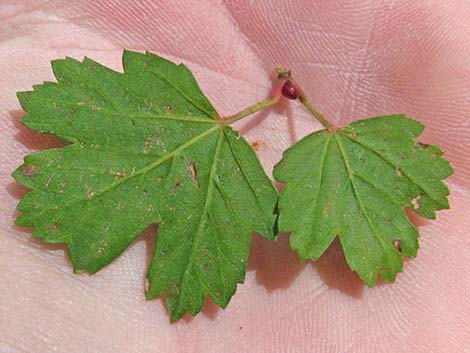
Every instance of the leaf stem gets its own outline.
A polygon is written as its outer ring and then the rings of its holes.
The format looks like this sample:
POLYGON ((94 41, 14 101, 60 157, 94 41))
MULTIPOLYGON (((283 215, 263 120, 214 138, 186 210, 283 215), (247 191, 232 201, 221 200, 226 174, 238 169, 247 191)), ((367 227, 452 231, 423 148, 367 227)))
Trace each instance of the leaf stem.
POLYGON ((269 98, 261 101, 231 116, 224 118, 223 119, 224 123, 229 124, 231 124, 246 117, 247 116, 259 111, 270 106, 274 105, 278 103, 280 99, 280 97, 272 97, 274 98, 269 98))
POLYGON ((272 106, 276 104, 280 101, 281 97, 282 88, 286 80, 281 78, 276 84, 271 97, 263 100, 255 104, 250 106, 243 110, 233 115, 223 118, 222 121, 226 124, 231 124, 248 116, 268 107, 272 106))
POLYGON ((336 128, 324 115, 317 111, 305 95, 301 87, 292 77, 290 71, 285 69, 281 66, 277 66, 276 69, 278 81, 277 82, 271 97, 261 101, 233 115, 221 119, 222 123, 229 125, 261 110, 276 104, 280 101, 282 96, 291 99, 298 99, 316 119, 318 121, 326 128, 329 130, 336 128), (290 86, 291 92, 283 93, 283 88, 286 83, 290 86))
POLYGON ((333 129, 334 125, 323 115, 316 110, 311 103, 303 93, 298 97, 299 100, 309 111, 325 128, 329 129, 333 129))

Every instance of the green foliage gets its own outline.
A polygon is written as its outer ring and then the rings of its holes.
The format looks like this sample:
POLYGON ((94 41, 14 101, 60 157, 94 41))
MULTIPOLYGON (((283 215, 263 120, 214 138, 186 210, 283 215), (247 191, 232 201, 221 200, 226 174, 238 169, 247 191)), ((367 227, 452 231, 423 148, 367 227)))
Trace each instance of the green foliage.
POLYGON ((173 322, 189 312, 193 315, 200 311, 208 294, 220 307, 225 307, 236 290, 237 283, 243 282, 250 245, 251 230, 274 240, 275 210, 277 193, 251 148, 239 134, 221 121, 217 113, 199 88, 191 72, 183 65, 177 65, 155 55, 125 51, 123 57, 124 73, 115 72, 87 58, 82 62, 68 58, 51 63, 58 83, 48 82, 35 86, 33 92, 19 92, 18 97, 27 114, 22 123, 36 132, 53 134, 71 143, 63 148, 46 150, 29 155, 13 175, 17 181, 31 189, 17 207, 23 214, 15 221, 18 225, 35 227, 33 236, 49 243, 66 243, 75 272, 94 273, 119 256, 142 231, 151 224, 159 223, 158 237, 149 269, 147 298, 164 297, 173 322))
POLYGON ((27 114, 22 123, 34 131, 56 135, 69 143, 63 148, 46 150, 26 156, 24 164, 13 173, 14 179, 31 189, 17 206, 23 214, 15 220, 18 225, 35 227, 33 236, 46 242, 66 244, 75 272, 95 273, 118 257, 144 229, 153 224, 159 224, 157 240, 147 275, 147 298, 163 297, 173 322, 188 312, 194 315, 199 312, 208 296, 221 307, 226 307, 237 286, 244 280, 250 244, 250 233, 254 231, 269 239, 275 239, 276 229, 291 233, 291 246, 303 259, 318 259, 337 236, 340 240, 347 261, 367 285, 374 286, 379 276, 392 282, 403 267, 403 257, 415 257, 418 249, 418 233, 405 212, 406 207, 427 218, 434 218, 437 210, 448 208, 448 189, 442 181, 453 172, 437 147, 416 142, 424 127, 418 122, 401 115, 379 117, 355 122, 343 129, 333 129, 327 119, 317 112, 288 73, 287 83, 299 91, 293 95, 288 92, 287 98, 298 98, 320 123, 331 128, 309 135, 288 149, 274 171, 275 180, 286 184, 279 198, 276 190, 247 142, 227 124, 278 102, 281 96, 274 96, 256 104, 225 120, 221 118, 201 91, 190 71, 183 65, 177 65, 153 54, 125 51, 123 57, 124 73, 116 72, 87 58, 81 62, 68 58, 51 63, 57 81, 34 86, 34 92, 18 92, 18 98, 27 114))
POLYGON ((402 271, 404 257, 415 257, 418 249, 418 233, 408 218, 403 208, 407 207, 425 218, 434 218, 436 210, 448 208, 448 188, 440 181, 452 173, 449 163, 441 157, 442 153, 436 146, 418 144, 415 140, 425 127, 418 122, 401 115, 394 115, 357 121, 345 128, 334 131, 323 130, 309 135, 291 147, 284 153, 283 160, 275 167, 274 176, 277 181, 286 183, 279 200, 279 231, 291 231, 291 245, 303 260, 319 258, 335 238, 339 238, 349 265, 367 285, 374 286, 378 276, 393 283, 397 272, 402 271))

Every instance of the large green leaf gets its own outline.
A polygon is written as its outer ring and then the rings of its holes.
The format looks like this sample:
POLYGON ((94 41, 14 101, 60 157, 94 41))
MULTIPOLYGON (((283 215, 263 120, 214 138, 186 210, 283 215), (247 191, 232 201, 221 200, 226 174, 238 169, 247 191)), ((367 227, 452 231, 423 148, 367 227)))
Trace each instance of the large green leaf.
POLYGON ((15 222, 20 225, 36 227, 33 236, 49 243, 66 243, 75 271, 94 273, 117 257, 148 225, 159 223, 158 238, 148 273, 148 299, 163 295, 173 321, 179 319, 185 312, 198 313, 208 294, 220 307, 225 307, 236 290, 236 284, 243 282, 250 245, 250 234, 252 230, 270 239, 274 238, 276 191, 251 148, 239 134, 223 123, 210 103, 200 90, 191 72, 184 65, 177 65, 155 55, 125 51, 123 57, 124 73, 115 72, 89 59, 80 62, 69 58, 55 61, 52 65, 58 83, 47 82, 34 87, 34 92, 20 92, 17 97, 28 114, 22 122, 32 130, 56 135, 71 143, 64 148, 47 150, 26 156, 24 163, 13 175, 16 180, 31 189, 17 207, 23 213, 15 222))
POLYGON ((418 246, 418 232, 409 220, 403 208, 407 207, 426 218, 434 218, 436 210, 448 208, 448 188, 440 181, 452 173, 449 163, 441 157, 442 153, 437 147, 419 144, 415 139, 422 131, 425 126, 400 114, 357 121, 345 128, 333 131, 323 130, 307 136, 286 151, 281 162, 275 167, 274 174, 275 179, 286 184, 280 196, 279 207, 279 230, 292 232, 291 245, 303 260, 319 258, 335 238, 339 237, 349 266, 370 286, 375 285, 378 276, 393 282, 397 273, 401 271, 403 266, 402 257, 416 257, 418 246))

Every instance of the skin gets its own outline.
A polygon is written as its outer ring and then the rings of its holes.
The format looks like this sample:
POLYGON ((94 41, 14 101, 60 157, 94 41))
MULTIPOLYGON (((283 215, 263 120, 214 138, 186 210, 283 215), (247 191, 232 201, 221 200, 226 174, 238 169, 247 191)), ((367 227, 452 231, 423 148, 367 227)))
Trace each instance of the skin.
MULTIPOLYGON (((0 352, 348 352, 464 352, 470 345, 470 243, 469 230, 470 182, 470 87, 470 6, 467 0, 397 0, 261 1, 167 0, 134 2, 105 0, 57 1, 2 0, 0 6, 0 171, 0 352), (48 61, 68 55, 79 59, 87 55, 119 71, 122 48, 153 51, 174 60, 185 62, 193 71, 204 91, 222 115, 230 115, 270 95, 272 74, 277 63, 288 67, 318 110, 339 126, 363 117, 402 112, 428 125, 420 141, 441 146, 456 172, 447 182, 451 190, 451 210, 439 212, 435 222, 411 216, 421 233, 419 258, 405 262, 405 269, 393 285, 382 283, 372 289, 364 286, 348 268, 336 242, 319 261, 301 264, 288 246, 288 235, 284 234, 277 243, 265 241, 255 235, 245 285, 240 285, 227 310, 220 310, 210 301, 196 318, 187 317, 172 326, 161 300, 144 301, 144 277, 153 244, 152 229, 139 238, 120 258, 94 276, 74 275, 63 246, 50 246, 31 239, 29 231, 12 225, 15 206, 26 191, 11 179, 10 174, 28 152, 62 145, 57 139, 29 132, 18 123, 23 114, 14 92, 31 89, 32 84, 54 79, 48 61)), ((268 174, 287 146, 321 127, 298 102, 286 102, 235 124, 251 142, 256 142, 260 158, 268 174)))

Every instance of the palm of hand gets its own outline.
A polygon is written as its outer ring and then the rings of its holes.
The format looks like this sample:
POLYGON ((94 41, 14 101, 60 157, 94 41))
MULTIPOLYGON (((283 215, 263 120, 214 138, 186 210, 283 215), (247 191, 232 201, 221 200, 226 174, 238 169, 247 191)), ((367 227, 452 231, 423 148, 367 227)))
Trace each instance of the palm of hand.
MULTIPOLYGON (((156 1, 152 4, 133 5, 79 1, 5 1, 0 6, 3 30, 0 55, 6 69, 2 71, 1 141, 3 187, 0 247, 0 343, 4 351, 68 351, 97 352, 139 351, 228 352, 460 351, 470 343, 470 335, 466 329, 470 312, 468 263, 470 241, 465 231, 468 226, 470 146, 467 141, 470 68, 468 62, 470 30, 470 8, 464 0, 447 5, 426 5, 407 0, 376 2, 319 1, 302 3, 230 1, 215 4, 210 1, 156 1), (29 238, 21 229, 12 227, 13 211, 23 191, 8 176, 29 150, 48 148, 57 140, 31 133, 19 126, 20 110, 13 92, 30 89, 31 84, 52 79, 48 61, 66 55, 80 58, 84 54, 118 70, 121 48, 152 51, 189 64, 206 94, 223 115, 228 115, 269 95, 271 71, 278 62, 288 66, 321 111, 339 126, 359 118, 402 111, 428 125, 421 140, 442 146, 457 173, 447 181, 451 190, 451 210, 440 212, 436 222, 415 219, 421 230, 419 258, 408 262, 394 285, 383 284, 373 289, 366 288, 347 268, 337 243, 316 263, 300 264, 289 248, 286 234, 275 244, 255 237, 247 278, 224 312, 209 302, 199 316, 170 326, 161 301, 144 301, 143 280, 152 245, 152 234, 148 232, 114 263, 92 277, 73 275, 61 247, 46 246, 29 238)), ((269 172, 284 149, 304 135, 321 127, 298 104, 285 104, 236 125, 248 139, 258 144, 260 157, 269 172)))

